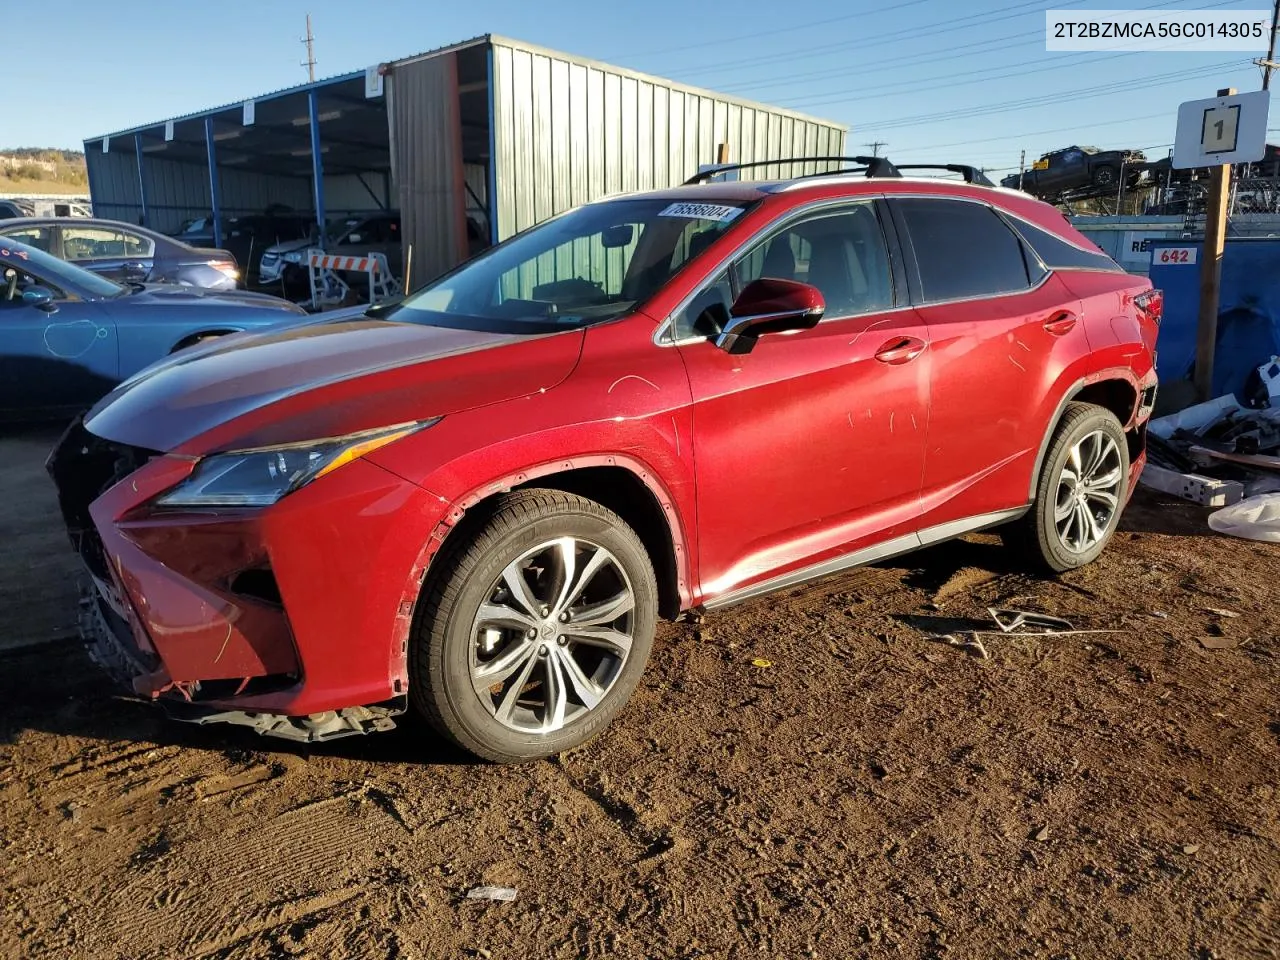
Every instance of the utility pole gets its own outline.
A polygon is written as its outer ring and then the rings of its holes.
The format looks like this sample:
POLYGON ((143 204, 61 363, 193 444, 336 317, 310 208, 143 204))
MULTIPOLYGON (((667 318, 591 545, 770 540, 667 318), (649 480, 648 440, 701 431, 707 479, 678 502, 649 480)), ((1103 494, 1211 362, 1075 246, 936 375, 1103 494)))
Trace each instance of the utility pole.
POLYGON ((1018 189, 1023 190, 1023 181, 1025 173, 1025 163, 1026 153, 1024 148, 1020 153, 1019 174, 1018 189))
POLYGON ((1275 0, 1268 51, 1267 56, 1263 59, 1254 60, 1255 64, 1262 68, 1263 73, 1262 90, 1268 90, 1272 72, 1280 65, 1275 60, 1275 53, 1277 28, 1280 24, 1280 0, 1275 0))
MULTIPOLYGON (((1203 402, 1213 399, 1213 369, 1216 347, 1222 263, 1228 220, 1228 201, 1231 185, 1231 165, 1216 165, 1212 168, 1202 255, 1196 361, 1194 373, 1197 400, 1203 402)), ((1236 92, 1235 88, 1218 89, 1218 97, 1233 96, 1236 92)))
MULTIPOLYGON (((301 65, 308 67, 309 82, 315 83, 315 69, 316 61, 314 55, 314 38, 312 30, 311 17, 309 13, 306 16, 306 36, 301 42, 306 46, 307 54, 307 58, 301 65)), ((1276 1, 1280 4, 1280 0, 1276 1)))
MULTIPOLYGON (((874 141, 863 145, 872 148, 872 157, 878 157, 880 156, 879 152, 880 148, 887 146, 887 143, 882 141, 874 141)), ((1276 1, 1280 4, 1280 0, 1276 1)))

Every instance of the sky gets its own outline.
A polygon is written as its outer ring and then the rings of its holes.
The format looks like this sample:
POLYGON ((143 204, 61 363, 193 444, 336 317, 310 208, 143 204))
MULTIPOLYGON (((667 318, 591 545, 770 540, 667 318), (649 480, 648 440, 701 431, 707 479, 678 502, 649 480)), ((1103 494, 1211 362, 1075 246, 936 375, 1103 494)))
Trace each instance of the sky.
POLYGON ((312 14, 318 77, 339 74, 486 33, 494 33, 838 122, 850 128, 847 153, 865 153, 878 140, 880 153, 900 162, 965 162, 1003 173, 1052 149, 1074 144, 1145 149, 1149 158, 1164 157, 1173 139, 1177 104, 1214 95, 1219 87, 1258 90, 1262 80, 1249 52, 1046 53, 1045 9, 1262 9, 1270 0, 863 0, 787 3, 776 0, 663 0, 608 4, 595 0, 480 0, 458 5, 405 0, 356 3, 331 0, 222 0, 218 3, 63 0, 52 8, 32 3, 7 3, 0 19, 0 37, 57 36, 54 43, 7 42, 0 63, 0 82, 9 94, 0 113, 0 149, 21 146, 80 148, 86 138, 247 98, 305 81, 305 15, 312 14))

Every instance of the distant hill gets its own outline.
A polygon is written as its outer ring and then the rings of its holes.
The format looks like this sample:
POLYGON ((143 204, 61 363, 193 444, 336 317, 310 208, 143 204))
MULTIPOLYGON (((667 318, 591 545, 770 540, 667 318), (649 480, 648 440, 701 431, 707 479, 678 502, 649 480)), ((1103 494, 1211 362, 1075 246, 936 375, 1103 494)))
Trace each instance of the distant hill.
POLYGON ((88 182, 84 154, 78 151, 31 147, 21 147, 0 150, 0 194, 11 193, 88 193, 88 182))

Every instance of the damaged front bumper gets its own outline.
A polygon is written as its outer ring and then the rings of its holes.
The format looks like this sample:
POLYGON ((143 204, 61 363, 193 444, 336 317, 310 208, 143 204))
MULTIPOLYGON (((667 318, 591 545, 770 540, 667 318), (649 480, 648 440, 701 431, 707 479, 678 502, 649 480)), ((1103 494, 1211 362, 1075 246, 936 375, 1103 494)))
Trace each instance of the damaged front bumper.
POLYGON ((67 529, 90 577, 80 603, 80 631, 92 658, 138 699, 159 703, 173 718, 194 723, 227 723, 251 727, 262 734, 309 742, 391 729, 407 708, 407 633, 421 573, 417 565, 439 511, 423 507, 433 499, 419 488, 365 461, 356 461, 266 509, 186 511, 156 509, 155 498, 191 472, 194 461, 126 447, 97 438, 77 422, 64 437, 46 465, 56 483, 67 529))
POLYGON ((91 582, 82 585, 79 621, 80 636, 91 659, 120 686, 131 691, 139 701, 153 700, 161 705, 170 718, 200 725, 222 723, 248 727, 260 734, 301 742, 316 742, 394 729, 394 717, 407 712, 407 697, 402 695, 378 704, 342 708, 304 716, 226 709, 196 702, 180 694, 165 691, 148 698, 144 694, 154 690, 160 678, 150 662, 132 643, 132 635, 100 591, 100 586, 91 582))

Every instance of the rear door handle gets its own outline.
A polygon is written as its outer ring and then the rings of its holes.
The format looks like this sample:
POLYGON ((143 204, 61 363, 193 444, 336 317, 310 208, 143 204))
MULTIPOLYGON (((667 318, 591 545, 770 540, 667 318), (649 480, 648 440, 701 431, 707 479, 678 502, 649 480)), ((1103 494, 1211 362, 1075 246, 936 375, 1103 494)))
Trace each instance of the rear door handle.
POLYGON ((1059 311, 1046 320, 1043 325, 1044 329, 1052 335, 1057 336, 1065 335, 1075 327, 1079 319, 1077 315, 1070 311, 1059 311))
POLYGON ((916 358, 925 350, 926 342, 916 337, 904 336, 899 336, 885 342, 875 353, 875 359, 888 364, 899 365, 904 364, 916 358))

